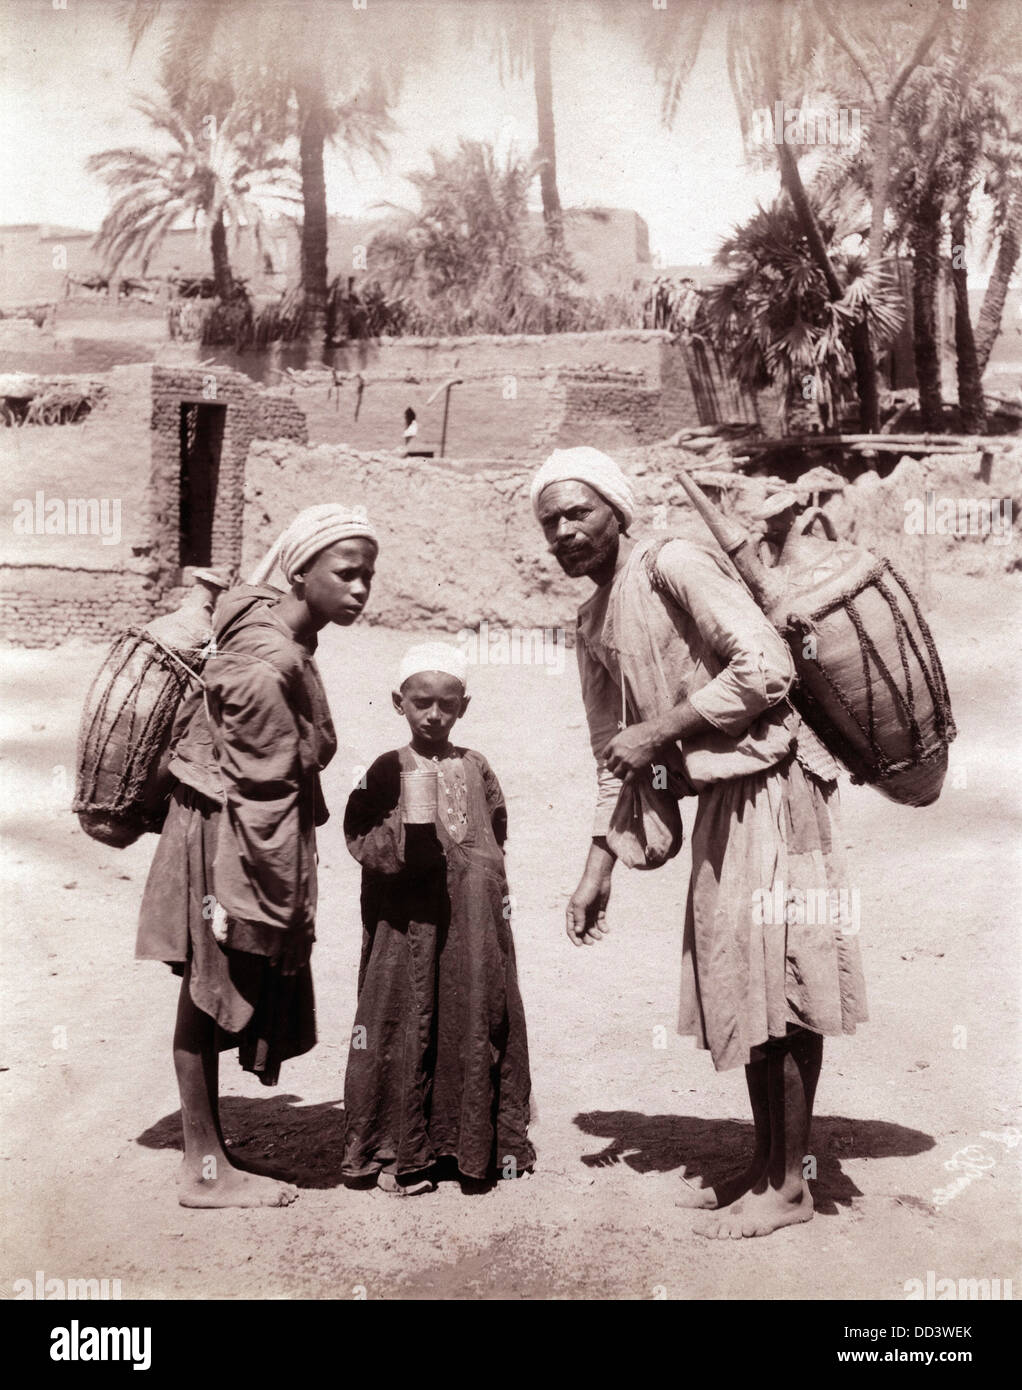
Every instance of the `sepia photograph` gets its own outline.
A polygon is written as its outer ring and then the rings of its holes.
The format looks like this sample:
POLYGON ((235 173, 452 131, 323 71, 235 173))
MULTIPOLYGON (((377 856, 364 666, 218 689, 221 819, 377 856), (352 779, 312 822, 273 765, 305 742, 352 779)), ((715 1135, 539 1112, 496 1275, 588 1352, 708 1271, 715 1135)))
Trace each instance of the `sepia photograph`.
MULTIPOLYGON (((0 0, 0 662, 1 1302, 33 1362, 184 1372, 201 1327, 260 1371, 267 1303, 329 1345, 339 1302, 677 1302, 756 1365, 777 1334, 771 1303, 819 1307, 802 1364, 985 1364, 1022 1288, 1022 543, 1022 5, 1016 0, 0 0)), ((218 1343, 208 1368, 248 1365, 218 1343)))

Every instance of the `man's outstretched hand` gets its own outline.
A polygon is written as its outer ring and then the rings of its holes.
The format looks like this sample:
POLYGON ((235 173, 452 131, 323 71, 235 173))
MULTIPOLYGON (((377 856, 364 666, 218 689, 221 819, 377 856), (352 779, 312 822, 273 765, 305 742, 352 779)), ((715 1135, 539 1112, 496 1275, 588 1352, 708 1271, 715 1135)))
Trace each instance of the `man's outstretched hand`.
POLYGON ((611 890, 611 876, 615 859, 602 839, 595 839, 592 844, 583 877, 568 903, 566 915, 566 932, 573 945, 591 945, 607 934, 606 910, 611 890))
POLYGON ((567 935, 574 945, 592 945, 609 931, 606 921, 606 908, 610 893, 610 881, 603 884, 583 879, 568 903, 566 919, 567 935))

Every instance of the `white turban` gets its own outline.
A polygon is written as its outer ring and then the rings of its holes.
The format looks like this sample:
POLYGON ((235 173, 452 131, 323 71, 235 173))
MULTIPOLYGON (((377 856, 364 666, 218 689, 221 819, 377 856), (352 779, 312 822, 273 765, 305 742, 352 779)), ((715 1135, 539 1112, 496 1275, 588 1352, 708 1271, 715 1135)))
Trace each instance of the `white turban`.
POLYGON ((539 497, 545 488, 554 483, 566 481, 579 481, 589 486, 620 513, 625 530, 631 525, 635 515, 635 503, 631 486, 619 467, 609 456, 594 448, 581 446, 572 448, 554 450, 533 478, 529 497, 534 511, 539 517, 539 497))
POLYGON ((463 687, 467 686, 466 672, 467 664, 465 653, 462 649, 451 644, 440 642, 431 642, 411 647, 405 654, 400 664, 397 679, 397 690, 413 675, 433 671, 450 675, 459 681, 463 687))
POLYGON ((378 545, 377 536, 369 522, 364 508, 358 507, 350 508, 337 503, 324 503, 309 507, 300 512, 282 533, 266 561, 272 570, 272 557, 278 561, 282 572, 289 583, 321 551, 342 540, 364 537, 378 545))

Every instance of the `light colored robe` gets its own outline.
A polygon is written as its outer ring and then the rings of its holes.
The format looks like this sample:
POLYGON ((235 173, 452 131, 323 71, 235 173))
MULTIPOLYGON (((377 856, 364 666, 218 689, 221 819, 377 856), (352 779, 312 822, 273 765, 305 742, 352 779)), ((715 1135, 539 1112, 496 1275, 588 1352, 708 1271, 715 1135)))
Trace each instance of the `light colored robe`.
POLYGON ((593 835, 605 835, 621 785, 606 767, 603 751, 618 729, 624 699, 628 723, 650 720, 687 699, 713 728, 661 751, 672 792, 698 796, 684 937, 679 1032, 694 1035, 719 1070, 749 1063, 761 1045, 798 1027, 828 1035, 852 1031, 867 1015, 855 920, 837 920, 852 891, 841 854, 836 782, 807 775, 796 756, 802 725, 785 699, 795 673, 790 653, 721 552, 684 539, 636 545, 611 583, 601 588, 579 609, 577 655, 599 785, 593 835), (773 909, 780 895, 837 908, 823 920, 792 920, 773 909))

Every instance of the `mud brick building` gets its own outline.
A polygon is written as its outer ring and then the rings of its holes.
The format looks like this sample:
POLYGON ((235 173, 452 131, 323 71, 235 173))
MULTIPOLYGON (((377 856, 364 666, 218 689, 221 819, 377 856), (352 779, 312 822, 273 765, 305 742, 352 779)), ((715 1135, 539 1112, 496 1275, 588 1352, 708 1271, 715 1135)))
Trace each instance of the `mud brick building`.
POLYGON ((52 646, 71 638, 102 639, 163 609, 186 564, 236 565, 240 562, 245 459, 254 438, 307 440, 305 419, 289 395, 260 389, 238 372, 209 368, 172 368, 146 364, 117 367, 100 378, 6 377, 0 384, 7 427, 0 430, 0 494, 0 607, 3 639, 25 645, 52 646))

